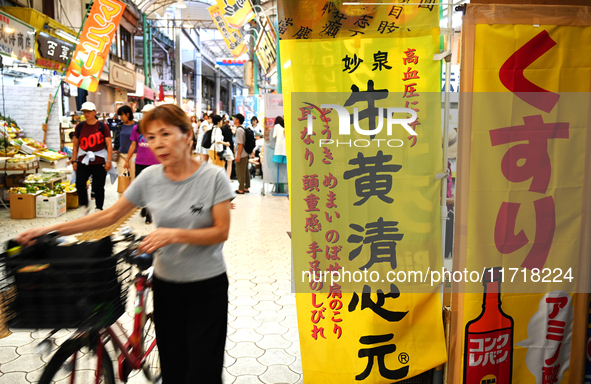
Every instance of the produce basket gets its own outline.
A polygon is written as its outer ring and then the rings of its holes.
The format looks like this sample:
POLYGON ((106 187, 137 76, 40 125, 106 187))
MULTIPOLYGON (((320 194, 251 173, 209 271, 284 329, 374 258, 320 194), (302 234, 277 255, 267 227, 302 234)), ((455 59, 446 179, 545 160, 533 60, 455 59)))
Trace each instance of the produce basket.
POLYGON ((60 246, 28 247, 15 254, 10 251, 1 255, 0 306, 3 310, 3 315, 11 328, 46 329, 107 326, 115 322, 124 312, 130 272, 129 266, 112 254, 112 245, 109 237, 96 242, 81 243, 69 246, 60 246))

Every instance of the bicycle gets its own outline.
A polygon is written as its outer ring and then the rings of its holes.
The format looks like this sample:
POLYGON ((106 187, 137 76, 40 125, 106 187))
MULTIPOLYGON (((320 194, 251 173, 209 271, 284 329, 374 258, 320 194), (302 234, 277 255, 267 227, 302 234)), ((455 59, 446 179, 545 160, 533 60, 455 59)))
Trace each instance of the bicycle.
MULTIPOLYGON (((100 299, 102 304, 96 305, 96 299, 90 312, 86 305, 83 314, 92 314, 82 321, 76 329, 57 350, 45 368, 39 381, 40 384, 48 384, 56 382, 81 383, 85 384, 96 383, 115 384, 115 374, 110 353, 114 351, 117 357, 118 379, 126 383, 132 371, 141 370, 146 378, 153 383, 161 383, 160 364, 154 331, 151 284, 153 255, 149 254, 139 254, 136 249, 143 238, 136 238, 130 231, 126 231, 121 239, 113 242, 129 242, 128 246, 122 251, 116 254, 112 258, 137 267, 138 271, 133 282, 136 289, 132 331, 129 337, 118 319, 123 312, 116 309, 120 306, 104 302, 105 297, 115 297, 111 291, 107 296, 104 291, 100 299), (60 381, 69 378, 67 381, 60 381)), ((26 298, 28 288, 42 286, 41 280, 54 281, 46 277, 32 284, 17 284, 18 291, 16 297, 22 296, 26 298)), ((66 326, 54 328, 40 344, 41 350, 51 346, 51 337, 66 326)), ((122 272, 119 267, 117 274, 117 287, 121 292, 122 286, 120 278, 122 272)), ((122 300, 124 310, 126 294, 118 293, 118 300, 122 300)), ((39 264, 26 266, 30 270, 39 270, 39 264)), ((52 259, 49 265, 58 269, 59 263, 52 259)), ((79 300, 74 308, 80 308, 83 300, 79 300)), ((22 272, 22 263, 17 271, 12 267, 13 272, 22 272)), ((55 321, 43 320, 47 323, 54 325, 55 321)), ((11 264, 5 259, 6 267, 11 264)), ((105 277, 104 270, 100 272, 105 277)), ((48 268, 42 269, 45 273, 48 268)))

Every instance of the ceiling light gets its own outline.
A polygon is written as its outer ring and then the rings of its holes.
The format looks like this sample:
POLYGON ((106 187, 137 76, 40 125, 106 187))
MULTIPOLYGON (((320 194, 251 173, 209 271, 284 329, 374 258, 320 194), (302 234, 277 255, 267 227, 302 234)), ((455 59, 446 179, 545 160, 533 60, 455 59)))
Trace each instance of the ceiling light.
POLYGON ((15 30, 14 29, 7 26, 7 27, 4 28, 4 31, 7 33, 11 34, 15 32, 15 30))
POLYGON ((237 83, 237 79, 233 79, 233 82, 236 83, 237 83))
POLYGON ((187 8, 187 6, 184 1, 185 0, 179 0, 177 1, 179 2, 175 3, 175 7, 179 9, 183 9, 187 8))
POLYGON ((57 29, 53 32, 57 35, 67 40, 76 44, 78 44, 78 39, 70 34, 60 29, 57 29))

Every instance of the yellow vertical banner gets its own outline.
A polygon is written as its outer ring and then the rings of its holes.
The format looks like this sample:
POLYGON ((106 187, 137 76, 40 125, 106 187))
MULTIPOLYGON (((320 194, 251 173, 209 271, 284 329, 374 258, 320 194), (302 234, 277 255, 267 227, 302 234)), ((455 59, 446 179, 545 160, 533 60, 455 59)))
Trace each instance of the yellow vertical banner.
POLYGON ((578 301, 577 294, 587 293, 589 253, 588 230, 589 180, 589 92, 591 88, 591 7, 507 5, 468 5, 462 29, 462 61, 457 199, 454 271, 477 271, 484 276, 480 281, 454 281, 450 382, 467 384, 506 383, 580 383, 583 349, 578 339, 587 335, 575 313, 582 311, 585 322, 589 300, 578 301))
MULTIPOLYGON (((230 26, 225 16, 226 14, 224 8, 217 4, 207 8, 213 20, 222 36, 228 48, 234 57, 238 57, 246 51, 246 45, 243 37, 239 29, 230 26)), ((241 13, 237 13, 238 16, 241 13)))
POLYGON ((430 269, 441 271, 440 182, 435 176, 442 168, 440 69, 432 54, 439 52, 439 9, 427 0, 422 6, 387 5, 381 6, 348 6, 338 2, 301 1, 280 2, 279 28, 288 160, 292 228, 293 260, 304 383, 392 383, 416 376, 444 362, 446 357, 439 289, 415 276, 427 276, 430 269), (406 278, 413 275, 418 284, 408 284, 406 278))

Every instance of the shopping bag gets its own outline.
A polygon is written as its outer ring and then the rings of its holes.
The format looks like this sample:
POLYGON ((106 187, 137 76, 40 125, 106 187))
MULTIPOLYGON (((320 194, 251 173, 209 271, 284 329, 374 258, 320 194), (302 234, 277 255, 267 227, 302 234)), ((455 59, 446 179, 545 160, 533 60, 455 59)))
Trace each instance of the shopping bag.
POLYGON ((126 170, 121 174, 123 175, 118 176, 118 182, 117 191, 118 193, 122 193, 127 189, 131 182, 131 177, 128 171, 126 170))
POLYGON ((217 152, 213 150, 209 150, 209 154, 211 161, 212 159, 212 164, 224 167, 224 162, 223 158, 219 156, 218 152, 217 152))

